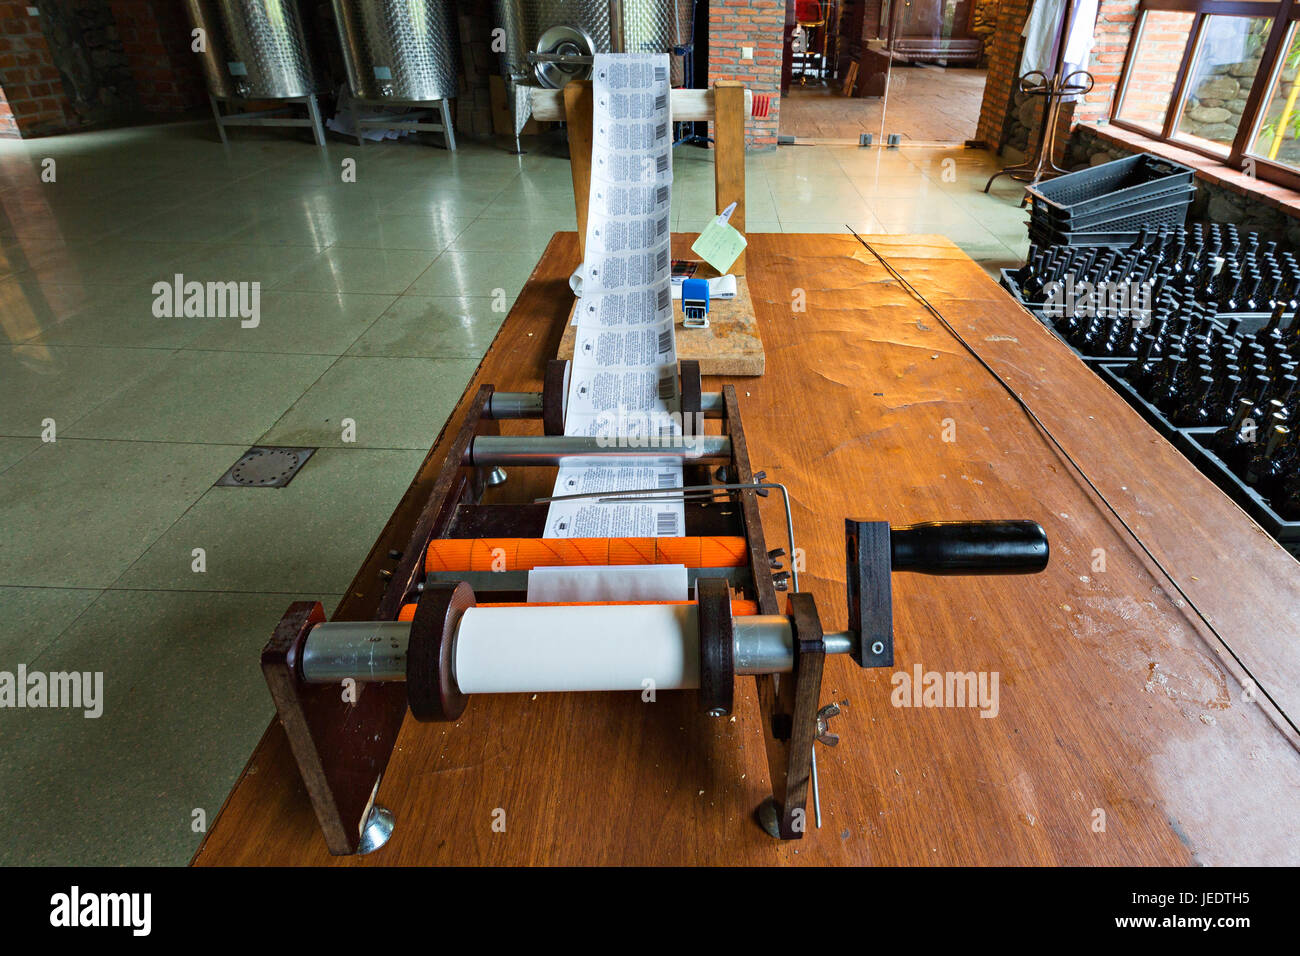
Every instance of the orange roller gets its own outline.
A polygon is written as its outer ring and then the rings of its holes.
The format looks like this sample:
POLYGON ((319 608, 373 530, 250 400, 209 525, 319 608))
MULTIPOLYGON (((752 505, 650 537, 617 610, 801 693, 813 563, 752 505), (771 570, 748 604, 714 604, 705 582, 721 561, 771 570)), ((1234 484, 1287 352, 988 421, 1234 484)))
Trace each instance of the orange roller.
POLYGON ((470 569, 470 551, 474 541, 470 539, 440 539, 430 544, 426 554, 426 572, 470 569))
POLYGON ((500 571, 507 570, 515 566, 518 559, 517 555, 520 539, 508 538, 484 538, 473 540, 471 549, 469 570, 480 571, 500 571))
POLYGON ((609 547, 609 559, 606 563, 613 565, 645 565, 661 563, 668 563, 659 560, 655 538, 618 538, 607 539, 609 547))
POLYGON ((701 554, 699 567, 744 567, 748 562, 748 545, 744 537, 707 537, 699 539, 701 543, 701 554))
POLYGON ((702 567, 701 563, 702 549, 701 544, 705 539, 694 537, 667 537, 655 539, 657 554, 655 563, 668 564, 681 564, 687 567, 702 567))
POLYGON ((743 567, 747 562, 747 545, 743 537, 581 538, 557 539, 529 538, 436 539, 429 543, 425 565, 427 572, 531 570, 536 567, 659 564, 682 564, 688 567, 743 567))

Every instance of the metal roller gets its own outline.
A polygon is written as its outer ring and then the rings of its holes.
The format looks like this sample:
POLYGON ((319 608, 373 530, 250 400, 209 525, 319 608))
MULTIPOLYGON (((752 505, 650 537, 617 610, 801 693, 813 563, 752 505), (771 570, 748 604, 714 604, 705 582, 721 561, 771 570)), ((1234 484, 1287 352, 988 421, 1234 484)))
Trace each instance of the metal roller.
POLYGON ((731 460, 731 441, 729 436, 701 435, 658 439, 655 444, 644 447, 622 447, 611 445, 608 439, 585 436, 558 436, 476 436, 466 450, 462 463, 471 466, 508 466, 513 465, 558 466, 567 458, 604 458, 614 460, 639 459, 677 459, 704 464, 725 464, 731 460))
MULTIPOLYGON (((425 620, 389 622, 329 622, 316 625, 306 638, 301 657, 301 674, 308 684, 336 683, 345 679, 380 682, 417 680, 427 687, 439 682, 443 653, 425 654, 425 671, 413 675, 411 664, 414 646, 450 651, 448 676, 457 693, 640 690, 644 679, 655 678, 658 689, 697 689, 700 685, 701 638, 698 605, 691 603, 608 605, 565 605, 475 606, 468 585, 426 590, 419 607, 434 613, 425 620), (496 642, 518 650, 543 644, 551 660, 545 674, 531 678, 495 677, 485 662, 497 659, 498 646, 470 648, 469 643, 487 644, 487 634, 499 635, 496 642), (564 618, 564 639, 552 641, 537 637, 547 617, 564 618), (592 675, 602 667, 591 657, 593 649, 604 654, 604 663, 620 663, 614 658, 622 649, 628 652, 627 665, 604 670, 604 679, 592 675), (669 652, 658 659, 659 675, 647 669, 655 654, 644 651, 647 644, 669 652), (476 649, 470 674, 457 664, 471 658, 470 651, 476 649), (576 686, 562 686, 555 682, 568 673, 576 686), (521 634, 518 622, 534 622, 521 634), (612 633, 609 622, 618 621, 618 630, 612 633), (460 601, 448 599, 459 591, 460 601)), ((747 615, 732 617, 722 608, 728 626, 717 631, 731 634, 729 653, 721 649, 735 675, 789 673, 793 666, 792 624, 784 615, 747 615)), ((849 654, 852 649, 852 635, 842 632, 824 636, 828 654, 849 654)), ((720 704, 711 699, 708 709, 714 711, 720 704)), ((705 633, 706 650, 713 634, 705 633)))
MULTIPOLYGON (((494 392, 485 410, 485 417, 497 420, 524 419, 539 419, 543 417, 544 399, 543 392, 494 392)), ((706 418, 722 418, 724 413, 724 404, 721 392, 703 392, 701 396, 701 411, 706 418)))

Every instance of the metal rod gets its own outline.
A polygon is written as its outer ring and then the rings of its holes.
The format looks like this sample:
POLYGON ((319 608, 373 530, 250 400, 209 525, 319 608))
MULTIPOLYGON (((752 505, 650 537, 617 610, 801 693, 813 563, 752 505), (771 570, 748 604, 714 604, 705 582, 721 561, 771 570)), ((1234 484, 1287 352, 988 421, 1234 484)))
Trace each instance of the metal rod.
MULTIPOLYGON (((348 678, 363 682, 398 682, 406 680, 406 654, 410 628, 410 622, 326 622, 316 626, 308 636, 303 648, 301 664, 303 679, 308 683, 338 683, 348 678)), ((734 641, 733 646, 734 670, 737 675, 788 673, 793 669, 793 639, 789 619, 782 615, 737 616, 733 621, 734 641)), ((848 631, 824 634, 826 654, 848 654, 852 649, 852 638, 848 631)))
POLYGON ((822 824, 821 817, 818 774, 816 758, 816 741, 814 741, 811 751, 811 781, 813 793, 815 820, 816 827, 820 829, 822 824))
MULTIPOLYGON (((529 392, 502 392, 498 391, 493 393, 485 410, 485 416, 491 419, 501 420, 510 419, 540 419, 543 415, 543 393, 529 392)), ((725 407, 721 392, 707 392, 701 394, 701 413, 707 418, 723 418, 725 407)))
POLYGON ((465 451, 463 463, 472 466, 495 465, 523 465, 556 466, 571 458, 585 458, 618 460, 671 459, 703 463, 726 463, 732 457, 730 436, 698 435, 648 439, 645 446, 618 445, 628 439, 584 436, 476 436, 465 451))
POLYGON ((541 393, 517 392, 494 392, 490 397, 484 411, 485 417, 496 420, 515 419, 536 419, 543 417, 543 398, 541 393))
POLYGON ((669 491, 661 488, 627 490, 615 492, 595 492, 556 496, 534 499, 534 503, 540 503, 589 498, 596 498, 603 502, 612 502, 627 498, 655 500, 686 500, 690 496, 704 492, 774 489, 781 493, 784 505, 789 552, 791 581, 794 591, 799 591, 799 583, 791 508, 788 491, 783 484, 771 482, 752 482, 748 483, 725 483, 687 486, 669 491))

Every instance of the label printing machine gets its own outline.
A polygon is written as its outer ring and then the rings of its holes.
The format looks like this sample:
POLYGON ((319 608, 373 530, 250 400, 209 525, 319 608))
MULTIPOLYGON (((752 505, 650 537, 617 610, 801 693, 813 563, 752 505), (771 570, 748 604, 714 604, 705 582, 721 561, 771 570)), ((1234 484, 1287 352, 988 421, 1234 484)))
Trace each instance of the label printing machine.
MULTIPOLYGON (((826 727, 835 705, 818 711, 826 655, 848 655, 860 668, 893 666, 891 571, 949 574, 1033 573, 1047 566, 1049 549, 1044 530, 1032 520, 936 522, 892 529, 886 521, 845 520, 848 630, 824 632, 813 595, 799 590, 797 569, 781 570, 782 549, 769 550, 756 498, 785 488, 752 471, 735 390, 703 394, 697 361, 680 362, 683 422, 717 421, 719 426, 648 448, 605 447, 599 440, 563 435, 569 363, 556 360, 547 367, 543 393, 507 393, 481 386, 458 429, 406 548, 400 554, 373 621, 326 621, 320 602, 292 603, 261 654, 262 669, 331 854, 365 853, 383 844, 393 829, 393 816, 374 799, 407 710, 419 721, 455 721, 476 692, 641 691, 649 678, 659 690, 695 690, 702 710, 717 717, 731 712, 736 676, 754 676, 773 793, 755 812, 765 831, 784 840, 803 837, 810 780, 815 787, 814 740, 837 741, 826 727), (684 537, 616 539, 542 538, 547 504, 541 499, 501 504, 507 467, 552 467, 571 456, 681 458, 688 518, 684 537), (526 603, 527 573, 533 567, 685 564, 694 602, 543 605, 526 603), (542 434, 501 435, 497 422, 504 419, 537 419, 542 434), (356 693, 340 693, 350 680, 356 693)), ((666 493, 648 489, 615 494, 618 500, 666 493)), ((785 535, 792 555, 795 548, 787 498, 785 535)))

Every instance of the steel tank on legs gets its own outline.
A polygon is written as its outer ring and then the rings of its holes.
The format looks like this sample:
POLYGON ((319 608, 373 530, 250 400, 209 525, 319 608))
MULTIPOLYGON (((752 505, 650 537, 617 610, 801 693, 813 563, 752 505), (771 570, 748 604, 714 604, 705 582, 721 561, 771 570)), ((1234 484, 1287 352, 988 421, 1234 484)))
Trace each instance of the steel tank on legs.
POLYGON ((422 101, 454 99, 458 92, 458 33, 452 0, 332 0, 351 91, 354 96, 367 100, 422 101))
POLYGON ((689 36, 692 0, 493 0, 496 23, 504 32, 504 50, 500 55, 502 73, 520 82, 559 88, 572 79, 586 79, 590 66, 571 59, 538 60, 529 54, 563 58, 584 58, 598 52, 668 52, 689 36))
POLYGON ((289 99, 303 97, 319 92, 323 86, 314 62, 301 11, 296 0, 185 0, 194 27, 204 30, 206 43, 203 62, 210 92, 221 99, 289 99))

